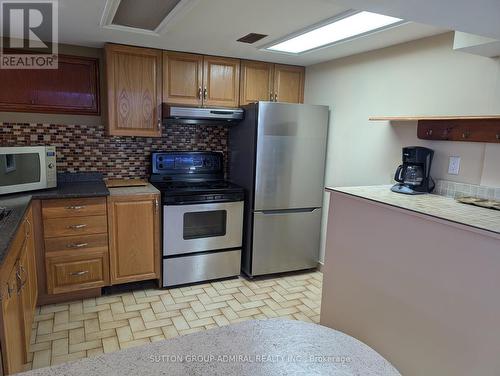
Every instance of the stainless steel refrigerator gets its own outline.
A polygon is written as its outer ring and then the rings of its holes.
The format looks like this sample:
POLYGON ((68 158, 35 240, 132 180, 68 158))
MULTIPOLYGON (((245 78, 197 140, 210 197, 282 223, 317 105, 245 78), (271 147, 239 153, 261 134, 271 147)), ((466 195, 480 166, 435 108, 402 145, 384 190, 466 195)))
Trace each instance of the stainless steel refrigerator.
POLYGON ((264 102, 259 102, 245 106, 245 119, 240 123, 231 127, 229 133, 229 180, 244 187, 246 191, 244 242, 242 256, 242 269, 248 276, 254 276, 313 268, 317 266, 320 244, 321 212, 324 183, 324 175, 329 109, 325 106, 264 102))

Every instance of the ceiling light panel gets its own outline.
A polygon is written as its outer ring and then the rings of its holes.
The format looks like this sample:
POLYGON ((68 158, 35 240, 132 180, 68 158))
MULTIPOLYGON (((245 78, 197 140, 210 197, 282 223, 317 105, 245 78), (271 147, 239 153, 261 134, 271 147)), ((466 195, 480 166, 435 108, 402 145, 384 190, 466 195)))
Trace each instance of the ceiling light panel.
POLYGON ((286 40, 265 48, 272 51, 297 54, 306 52, 317 48, 334 44, 354 37, 368 34, 405 21, 400 19, 370 12, 363 11, 358 13, 352 14, 343 18, 335 20, 329 23, 286 40))

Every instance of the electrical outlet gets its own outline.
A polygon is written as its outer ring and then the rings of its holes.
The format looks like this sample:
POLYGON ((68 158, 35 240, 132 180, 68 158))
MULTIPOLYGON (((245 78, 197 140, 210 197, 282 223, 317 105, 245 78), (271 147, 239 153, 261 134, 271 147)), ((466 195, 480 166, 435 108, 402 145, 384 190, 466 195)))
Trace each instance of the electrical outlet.
POLYGON ((458 175, 460 170, 460 166, 461 158, 458 156, 451 156, 450 155, 449 160, 448 174, 454 175, 458 175))

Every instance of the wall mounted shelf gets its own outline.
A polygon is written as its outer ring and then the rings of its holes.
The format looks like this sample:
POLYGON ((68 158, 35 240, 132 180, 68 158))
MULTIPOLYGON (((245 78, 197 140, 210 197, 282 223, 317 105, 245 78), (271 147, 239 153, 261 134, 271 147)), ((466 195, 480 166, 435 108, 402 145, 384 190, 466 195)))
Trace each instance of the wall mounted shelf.
POLYGON ((452 141, 495 143, 500 144, 500 115, 493 115, 489 116, 418 116, 396 117, 370 117, 369 119, 375 121, 406 122, 417 122, 417 138, 427 140, 452 141))

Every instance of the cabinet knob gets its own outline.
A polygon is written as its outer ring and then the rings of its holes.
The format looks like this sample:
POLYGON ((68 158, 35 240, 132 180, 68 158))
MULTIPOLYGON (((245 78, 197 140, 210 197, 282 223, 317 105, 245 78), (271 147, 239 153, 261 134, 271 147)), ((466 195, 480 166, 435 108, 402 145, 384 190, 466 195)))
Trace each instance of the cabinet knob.
POLYGON ((206 86, 205 88, 204 86, 203 95, 204 100, 206 100, 208 95, 208 91, 206 86))
POLYGON ((201 101, 202 97, 202 88, 201 85, 198 89, 198 99, 200 99, 201 101))
POLYGON ((274 97, 274 101, 277 102, 278 100, 278 95, 275 91, 274 97))

